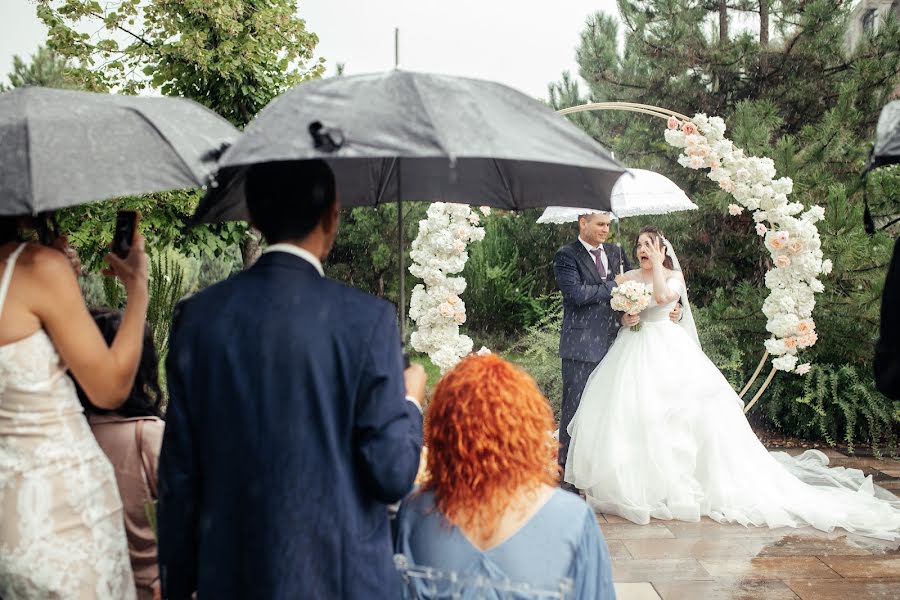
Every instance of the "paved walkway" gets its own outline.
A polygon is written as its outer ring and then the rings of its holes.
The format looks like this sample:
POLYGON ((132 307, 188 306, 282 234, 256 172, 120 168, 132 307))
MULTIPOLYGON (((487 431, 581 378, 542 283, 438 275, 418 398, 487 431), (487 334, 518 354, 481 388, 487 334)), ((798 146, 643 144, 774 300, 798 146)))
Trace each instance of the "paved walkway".
MULTIPOLYGON (((791 529, 746 528, 738 525, 722 525, 708 519, 695 523, 655 520, 643 527, 611 515, 597 515, 613 559, 613 574, 619 600, 715 600, 738 599, 791 600, 900 600, 900 550, 894 549, 898 544, 869 539, 840 530, 827 534, 811 528, 791 529)), ((833 465, 858 468, 873 476, 877 483, 900 496, 900 461, 891 459, 851 458, 833 450, 825 450, 833 465)))

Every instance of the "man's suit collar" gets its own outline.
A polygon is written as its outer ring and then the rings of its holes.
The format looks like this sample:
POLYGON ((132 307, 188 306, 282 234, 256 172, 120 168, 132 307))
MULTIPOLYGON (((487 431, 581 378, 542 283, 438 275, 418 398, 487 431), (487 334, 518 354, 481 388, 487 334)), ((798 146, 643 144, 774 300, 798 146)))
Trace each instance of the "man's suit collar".
POLYGON ((313 275, 317 278, 321 278, 321 276, 314 266, 309 262, 298 256, 284 252, 269 252, 262 255, 250 269, 276 267, 293 269, 313 275))
POLYGON ((270 246, 263 251, 263 254, 277 252, 286 253, 295 256, 304 260, 312 265, 323 278, 324 276, 324 271, 320 260, 309 251, 293 244, 287 243, 277 243, 270 246))

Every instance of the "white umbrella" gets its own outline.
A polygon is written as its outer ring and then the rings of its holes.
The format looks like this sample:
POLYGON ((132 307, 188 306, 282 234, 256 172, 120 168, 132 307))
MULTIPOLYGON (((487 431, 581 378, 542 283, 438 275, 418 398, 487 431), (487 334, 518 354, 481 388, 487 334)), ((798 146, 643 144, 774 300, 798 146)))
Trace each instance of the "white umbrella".
MULTIPOLYGON (((628 169, 626 173, 618 179, 613 189, 610 200, 613 217, 618 218, 656 214, 664 214, 687 210, 699 209, 676 184, 661 174, 643 169, 628 169)), ((562 224, 576 221, 580 215, 598 212, 594 209, 551 206, 546 209, 537 222, 542 223, 562 224)))

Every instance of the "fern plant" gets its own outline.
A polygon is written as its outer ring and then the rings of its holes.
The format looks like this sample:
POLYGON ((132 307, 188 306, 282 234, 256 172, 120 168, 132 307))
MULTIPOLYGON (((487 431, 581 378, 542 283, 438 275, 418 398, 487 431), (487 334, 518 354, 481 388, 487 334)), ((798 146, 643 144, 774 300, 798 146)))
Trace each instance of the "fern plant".
POLYGON ((162 359, 167 354, 169 334, 174 307, 184 294, 184 269, 178 261, 172 258, 168 252, 160 252, 151 259, 151 264, 149 288, 149 302, 147 318, 153 333, 157 355, 162 359))
POLYGON ((788 378, 776 379, 767 394, 765 406, 767 416, 776 426, 805 437, 820 437, 833 446, 840 441, 847 445, 848 451, 852 453, 857 442, 869 443, 875 456, 880 456, 885 448, 892 456, 896 451, 897 431, 900 424, 900 402, 892 402, 876 391, 870 377, 864 377, 854 365, 815 364, 803 380, 802 390, 799 394, 788 378))
POLYGON ((559 353, 559 343, 563 317, 562 295, 558 292, 541 298, 540 304, 544 307, 536 323, 527 327, 525 333, 512 349, 520 354, 517 362, 533 376, 542 392, 548 399, 557 419, 560 414, 562 394, 562 374, 559 353))

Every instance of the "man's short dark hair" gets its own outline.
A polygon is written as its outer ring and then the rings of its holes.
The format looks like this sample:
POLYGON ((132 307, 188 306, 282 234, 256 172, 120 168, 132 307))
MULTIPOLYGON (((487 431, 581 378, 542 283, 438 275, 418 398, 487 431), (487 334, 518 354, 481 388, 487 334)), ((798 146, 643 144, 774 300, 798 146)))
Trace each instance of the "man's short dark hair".
POLYGON ((265 163, 250 166, 246 174, 245 187, 248 211, 252 222, 262 233, 268 243, 272 244, 287 240, 303 240, 315 228, 327 210, 331 208, 336 199, 334 174, 323 160, 302 160, 265 163))

